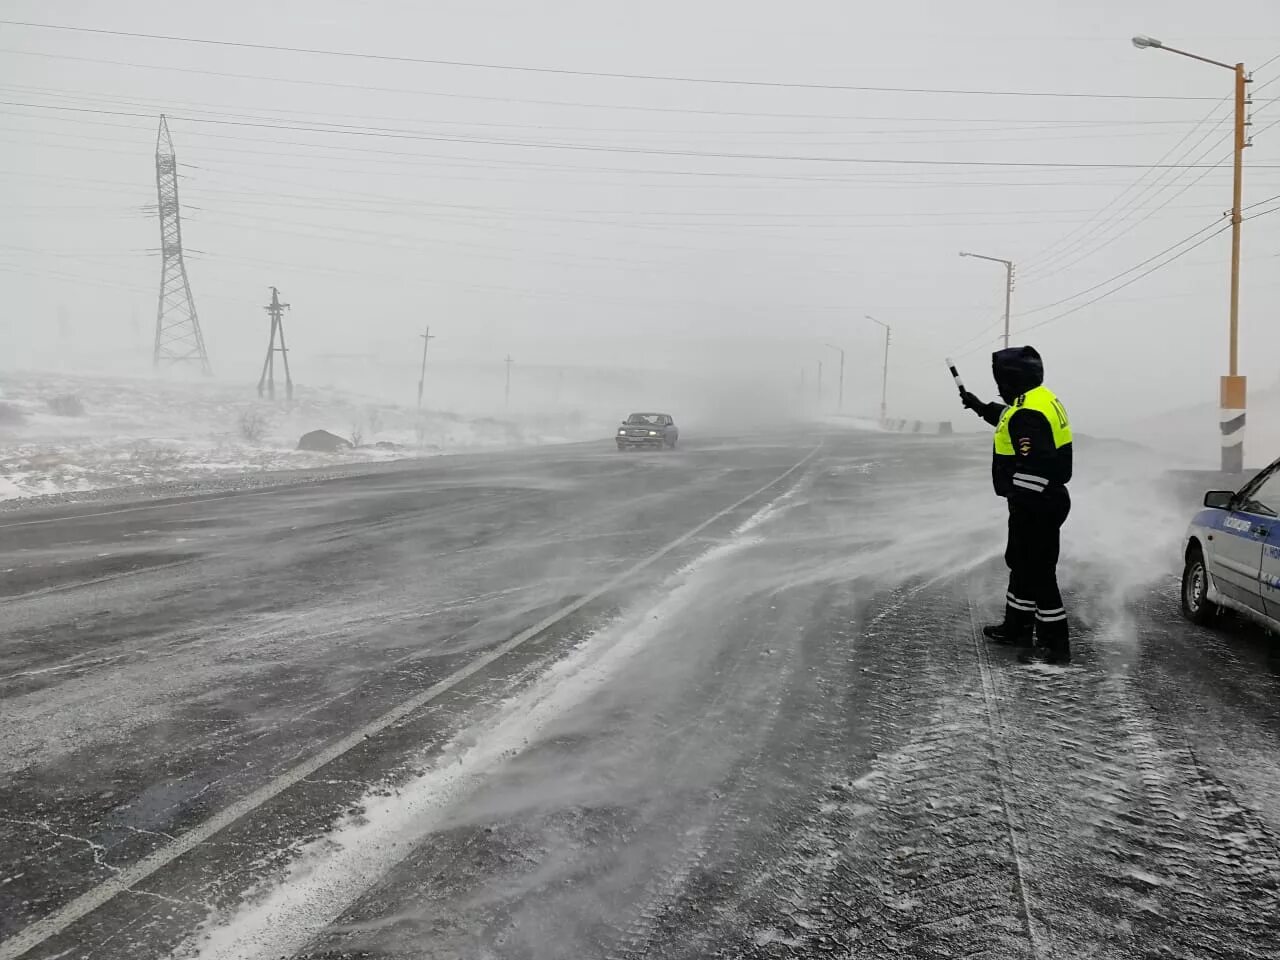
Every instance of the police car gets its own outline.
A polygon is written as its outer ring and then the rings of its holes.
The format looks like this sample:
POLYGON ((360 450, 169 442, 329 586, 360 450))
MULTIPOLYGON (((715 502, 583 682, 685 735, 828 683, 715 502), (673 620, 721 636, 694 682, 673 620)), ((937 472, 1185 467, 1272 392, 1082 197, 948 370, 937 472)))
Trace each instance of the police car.
POLYGON ((1280 460, 1276 461, 1238 491, 1210 491, 1204 496, 1204 508, 1192 520, 1185 540, 1181 606, 1186 617, 1199 624, 1209 624, 1222 607, 1237 611, 1275 631, 1280 631, 1280 460))

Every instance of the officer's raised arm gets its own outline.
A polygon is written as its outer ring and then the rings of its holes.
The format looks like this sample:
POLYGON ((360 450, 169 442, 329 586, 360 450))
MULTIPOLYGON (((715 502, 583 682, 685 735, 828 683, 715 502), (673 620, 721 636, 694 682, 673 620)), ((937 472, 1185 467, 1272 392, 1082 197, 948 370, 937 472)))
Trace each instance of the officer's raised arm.
POLYGON ((997 401, 985 402, 972 393, 966 390, 962 390, 960 395, 963 406, 973 411, 985 421, 994 427, 999 424, 1000 418, 1006 408, 1005 404, 997 401))

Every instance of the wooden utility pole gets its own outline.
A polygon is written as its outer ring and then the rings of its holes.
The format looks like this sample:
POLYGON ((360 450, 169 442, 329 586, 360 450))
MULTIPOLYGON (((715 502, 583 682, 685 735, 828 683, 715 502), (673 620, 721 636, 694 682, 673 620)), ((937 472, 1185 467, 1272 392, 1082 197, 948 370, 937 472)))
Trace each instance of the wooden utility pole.
POLYGON ((870 315, 865 315, 865 318, 882 327, 885 333, 884 344, 884 353, 882 373, 882 385, 880 409, 880 418, 882 422, 887 418, 887 383, 889 359, 889 352, 891 337, 891 329, 889 325, 870 315))
POLYGON ((417 410, 421 412, 423 400, 425 375, 425 370, 429 341, 434 338, 429 331, 429 324, 425 330, 424 334, 418 335, 424 340, 422 356, 420 378, 418 382, 417 399, 417 410))
POLYGON ((277 351, 281 354, 285 375, 287 400, 292 400, 293 388, 287 355, 282 319, 284 310, 290 309, 290 305, 279 301, 277 288, 271 286, 272 302, 264 308, 271 318, 271 329, 268 349, 258 387, 258 393, 261 398, 265 392, 269 399, 275 400, 274 357, 277 351), (279 348, 276 347, 277 333, 279 338, 279 348))
POLYGON ((845 376, 845 351, 843 348, 833 344, 825 344, 830 348, 838 351, 840 355, 840 361, 837 408, 838 412, 843 413, 843 399, 845 376))
POLYGON ((1247 401, 1245 377, 1238 375, 1238 349, 1242 198, 1242 175, 1243 151, 1248 146, 1247 131, 1247 84, 1249 80, 1242 62, 1234 66, 1235 78, 1235 113, 1232 224, 1229 333, 1229 375, 1220 379, 1220 428, 1222 437, 1221 468, 1224 472, 1241 473, 1244 468, 1244 437, 1247 401))
POLYGON ((1231 213, 1232 245, 1230 271, 1228 374, 1220 378, 1221 470, 1228 473, 1241 473, 1244 467, 1244 440, 1247 400, 1246 377, 1239 375, 1238 358, 1240 263, 1241 245, 1243 153, 1250 144, 1247 131, 1249 98, 1247 86, 1251 81, 1243 63, 1230 64, 1166 45, 1158 39, 1140 35, 1131 39, 1137 49, 1159 49, 1229 70, 1234 73, 1234 116, 1233 195, 1231 213))

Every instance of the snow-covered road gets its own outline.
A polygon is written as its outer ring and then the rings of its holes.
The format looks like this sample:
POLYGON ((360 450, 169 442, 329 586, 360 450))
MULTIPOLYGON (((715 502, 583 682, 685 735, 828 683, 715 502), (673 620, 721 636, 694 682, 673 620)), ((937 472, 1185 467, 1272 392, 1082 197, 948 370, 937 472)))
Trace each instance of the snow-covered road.
POLYGON ((220 498, 10 514, 0 519, 0 958, 501 957, 1280 957, 1280 684, 1269 640, 1245 628, 1211 634, 1176 619, 1177 545, 1186 511, 1137 454, 1082 445, 1063 576, 1076 629, 1077 666, 1065 672, 1022 667, 976 640, 976 626, 999 611, 1003 517, 988 488, 981 442, 832 431, 693 444, 677 453, 629 456, 580 446, 441 459, 419 468, 220 498))

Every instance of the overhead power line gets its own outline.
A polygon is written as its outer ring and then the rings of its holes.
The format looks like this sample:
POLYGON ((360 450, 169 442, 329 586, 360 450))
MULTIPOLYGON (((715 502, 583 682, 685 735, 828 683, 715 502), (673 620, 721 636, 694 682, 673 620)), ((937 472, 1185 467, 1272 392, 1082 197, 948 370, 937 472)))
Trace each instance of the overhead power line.
POLYGON ((1042 312, 1087 295, 1141 268, 1191 241, 1220 224, 1220 219, 1182 239, 1132 267, 1094 285, 1071 295, 1047 304, 1021 311, 1019 315, 1023 317, 1033 314, 1042 312))
POLYGON ((1213 97, 1088 93, 1053 91, 1020 91, 968 89, 891 87, 717 78, 600 71, 442 59, 225 40, 113 30, 99 28, 3 19, 0 25, 46 30, 217 47, 335 57, 371 61, 591 78, 688 83, 707 85, 911 94, 1061 98, 1115 100, 1191 101, 1218 99, 1213 97))
MULTIPOLYGON (((1083 253, 1079 253, 1093 237, 1106 233, 1114 223, 1137 205, 1153 190, 1159 195, 1174 187, 1181 174, 1170 175, 1170 170, 1161 170, 1153 165, 1097 212, 1099 223, 1072 231, 1036 256, 1025 276, 1043 278, 1054 275, 1095 254, 1137 227, 1146 217, 1083 253), (1142 188, 1135 196, 1125 200, 1138 187, 1142 188), (1143 188, 1143 183, 1154 175, 1154 179, 1143 188), (1064 265, 1063 259, 1075 257, 1064 265), (1112 207, 1118 208, 1108 215, 1112 207)), ((1202 127, 1210 121, 1218 110, 1232 98, 1225 96, 1208 111, 1201 120, 1160 157, 1157 164, 1167 160, 1202 127)), ((1174 161, 1180 163, 1232 116, 1229 110, 1193 144, 1174 161)), ((1164 202, 1169 204, 1203 179, 1201 174, 1164 202)), ((1229 132, 1212 144, 1195 161, 1203 160, 1218 144, 1232 136, 1229 132)), ((1277 81, 1278 77, 1255 86, 1252 92, 1254 98, 1259 92, 1277 81)), ((1257 69, 1262 70, 1280 58, 1279 53, 1266 61, 1257 69)))
MULTIPOLYGON (((1032 265, 1025 273, 1032 273, 1057 261, 1070 252, 1077 249, 1091 236, 1104 229, 1109 221, 1108 212, 1118 205, 1121 211, 1128 205, 1120 203, 1156 172, 1153 168, 1148 168, 1127 187, 1116 195, 1096 213, 1094 221, 1104 221, 1091 229, 1090 225, 1071 231, 1030 259, 1032 265)), ((1224 97, 1215 104, 1194 127, 1188 131, 1155 162, 1162 163, 1170 159, 1182 144, 1195 135, 1196 131, 1211 119, 1228 98, 1224 97)))
MULTIPOLYGON (((1171 204, 1205 179, 1211 169, 1206 169, 1186 182, 1174 193, 1152 208, 1145 214, 1135 219, 1124 215, 1137 210, 1136 205, 1164 180, 1169 180, 1156 191, 1156 197, 1175 187, 1185 173, 1177 173, 1170 177, 1168 171, 1161 173, 1154 182, 1125 204, 1124 208, 1111 215, 1098 229, 1109 229, 1118 223, 1127 221, 1127 226, 1080 254, 1078 245, 1074 251, 1065 251, 1033 271, 1035 283, 1058 274, 1091 257, 1133 231, 1165 207, 1171 204), (1079 253, 1065 263, 1052 264, 1065 256, 1070 256, 1079 253)), ((1213 143, 1193 161, 1197 164, 1232 134, 1228 134, 1213 143)), ((1260 135, 1280 123, 1279 119, 1258 130, 1254 136, 1260 135)), ((1213 166, 1223 166, 1232 158, 1229 152, 1213 166)), ((1192 149, 1212 133, 1212 129, 1182 156, 1187 156, 1192 149)))
MULTIPOLYGON (((602 126, 598 124, 564 124, 442 119, 423 116, 375 116, 364 113, 339 113, 288 109, 267 113, 257 110, 248 111, 224 104, 156 98, 112 96, 94 92, 60 90, 16 84, 0 84, 0 91, 9 96, 39 98, 43 106, 122 107, 170 114, 175 110, 185 110, 213 119, 325 124, 360 119, 362 127, 377 129, 370 120, 451 128, 486 128, 523 131, 589 133, 596 140, 615 134, 661 138, 678 137, 694 141, 781 138, 791 142, 801 136, 809 146, 946 145, 1008 143, 1034 144, 1047 141, 1146 138, 1162 135, 1171 123, 1182 127, 1192 121, 1149 121, 1132 124, 1142 129, 1118 129, 1122 124, 1114 121, 1088 121, 1026 122, 974 121, 968 126, 899 127, 790 129, 776 127, 769 129, 711 128, 703 125, 693 129, 602 126), (866 139, 870 137, 886 137, 894 139, 866 139)), ((466 131, 446 129, 442 133, 458 133, 466 131)))
MULTIPOLYGON (((207 70, 184 67, 0 48, 0 54, 12 56, 27 56, 139 69, 184 73, 195 75, 357 91, 369 93, 390 93, 446 99, 506 104, 523 104, 555 107, 701 116, 752 117, 798 120, 894 120, 949 123, 997 122, 998 118, 932 117, 899 117, 880 115, 853 115, 788 111, 782 112, 690 108, 483 95, 342 82, 338 81, 207 70)), ((1114 120, 1101 122, 1129 125, 1133 123, 1186 123, 1194 121, 1147 121, 1114 120)), ((1055 124, 1071 121, 1039 119, 1025 119, 1017 122, 1055 124)))
POLYGON ((1120 285, 1094 298, 1046 319, 1020 329, 1016 332, 1020 334, 1043 327, 1080 311, 1122 290, 1175 261, 1220 235, 1230 228, 1230 223, 1221 226, 1215 231, 1161 262, 1154 265, 1120 285))
MULTIPOLYGON (((1265 204, 1280 200, 1280 195, 1275 195, 1264 200, 1243 206, 1241 211, 1246 211, 1265 204)), ((1252 218, 1243 218, 1247 220, 1252 218)))
MULTIPOLYGON (((336 124, 313 126, 299 124, 228 120, 175 115, 171 119, 203 124, 416 141, 461 143, 523 148, 715 159, 781 161, 846 164, 1002 168, 1105 169, 1145 169, 1153 165, 1129 163, 1032 162, 940 160, 911 158, 879 158, 659 149, 655 148, 491 138, 426 133, 336 124)), ((139 112, 50 105, 0 100, 0 105, 84 114, 144 118, 151 115, 139 112)), ((1197 164, 1157 164, 1156 168, 1185 169, 1204 168, 1197 164)), ((1253 169, 1280 169, 1280 165, 1255 165, 1253 169)))
MULTIPOLYGON (((1022 312, 1022 316, 1050 309, 1091 293, 1137 271, 1141 272, 1095 297, 1071 307, 1039 322, 1017 328, 1016 333, 1022 334, 1050 324, 1080 311, 1109 297, 1181 258, 1230 229, 1230 222, 1223 224, 1211 224, 1182 239, 1130 268, 1106 280, 1066 298, 1022 312), (1213 231, 1203 237, 1207 230, 1213 231)), ((989 326, 976 336, 971 338, 952 350, 948 355, 959 358, 972 354, 979 348, 963 349, 986 334, 993 327, 989 326)), ((1254 216, 1261 216, 1280 211, 1280 206, 1257 212, 1254 216)), ((1280 199, 1278 195, 1261 203, 1265 203, 1280 199)))
MULTIPOLYGON (((440 161, 439 165, 467 168, 513 168, 523 172, 549 170, 579 175, 586 172, 594 173, 723 179, 755 181, 786 181, 822 184, 892 183, 906 185, 919 182, 926 186, 1104 186, 1113 184, 1095 179, 1042 181, 955 180, 953 176, 974 176, 978 174, 941 174, 926 170, 896 172, 891 176, 910 179, 884 180, 885 173, 850 173, 840 176, 751 173, 739 171, 595 166, 473 156, 464 154, 437 154, 372 147, 326 144, 270 137, 259 137, 194 130, 191 135, 221 141, 273 144, 328 153, 335 151, 357 155, 341 159, 356 160, 365 156, 399 158, 405 160, 386 161, 420 168, 422 161, 440 161)), ((78 120, 76 128, 79 132, 89 125, 121 130, 150 130, 153 114, 145 114, 146 125, 113 122, 109 120, 78 120)), ((102 142, 132 143, 136 141, 97 137, 63 131, 46 131, 52 135, 102 142)), ((226 152, 299 158, 299 154, 217 147, 226 152)), ((0 109, 0 114, 30 120, 63 120, 56 116, 48 117, 0 109)), ((39 142, 25 137, 17 143, 39 142)), ((188 168, 196 168, 194 164, 182 164, 188 168)))
MULTIPOLYGON (((1204 180, 1211 170, 1222 165, 1222 160, 1213 167, 1204 169, 1196 176, 1181 186, 1178 191, 1150 209, 1147 213, 1135 219, 1132 215, 1138 208, 1131 203, 1110 216, 1104 226, 1108 229, 1120 224, 1128 224, 1108 237, 1099 237, 1100 242, 1082 252, 1078 248, 1065 254, 1070 260, 1043 265, 1033 278, 1033 282, 1037 283, 1056 275, 1094 256, 1133 231, 1157 213, 1204 180)), ((1176 184, 1175 178, 1157 192, 1162 193, 1176 184)))
POLYGON ((982 329, 979 333, 969 338, 948 352, 948 356, 955 357, 963 357, 975 352, 977 348, 965 350, 972 344, 981 339, 985 338, 988 334, 1001 328, 1005 319, 1001 316, 990 324, 982 329))
POLYGON ((316 79, 221 71, 35 51, 0 48, 0 54, 124 67, 131 70, 142 69, 224 78, 358 91, 368 93, 386 93, 480 102, 698 116, 744 117, 795 120, 872 121, 959 123, 1012 123, 1046 125, 1072 125, 1087 124, 1131 126, 1138 125, 1187 125, 1197 122, 1192 120, 1135 120, 1130 118, 1103 120, 1063 120, 1043 118, 957 117, 834 114, 788 111, 780 112, 692 108, 485 95, 375 85, 316 79))

